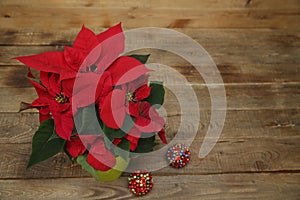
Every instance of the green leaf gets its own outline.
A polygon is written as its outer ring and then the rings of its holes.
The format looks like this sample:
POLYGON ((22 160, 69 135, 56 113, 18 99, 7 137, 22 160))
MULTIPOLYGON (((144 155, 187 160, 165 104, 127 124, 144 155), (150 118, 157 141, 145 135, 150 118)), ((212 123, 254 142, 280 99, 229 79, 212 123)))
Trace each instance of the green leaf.
POLYGON ((121 129, 126 133, 128 133, 132 127, 133 127, 135 122, 134 123, 134 118, 127 114, 126 115, 121 129))
MULTIPOLYGON (((121 138, 125 136, 127 134, 122 131, 123 130, 117 129, 113 129, 109 127, 108 127, 104 124, 103 123, 104 140, 105 145, 107 149, 111 151, 113 146, 115 145, 111 143, 113 142, 115 138, 121 138)), ((116 153, 115 155, 117 155, 116 153)))
POLYGON ((43 86, 42 81, 41 83, 40 79, 30 77, 26 75, 26 78, 37 83, 42 86, 43 86))
POLYGON ((125 136, 127 134, 120 129, 113 129, 109 127, 104 124, 103 123, 103 127, 102 128, 105 135, 107 137, 111 140, 109 141, 113 141, 115 137, 116 138, 121 138, 125 136))
POLYGON ((79 155, 76 159, 77 163, 81 165, 82 169, 83 169, 89 173, 91 175, 97 180, 99 180, 97 170, 95 170, 92 166, 87 163, 87 154, 83 155, 79 155))
POLYGON ((150 55, 151 54, 143 55, 133 54, 129 56, 132 57, 138 60, 143 64, 145 64, 147 61, 150 55))
MULTIPOLYGON (((161 82, 150 82, 151 91, 149 97, 145 100, 147 101, 152 105, 162 105, 164 101, 165 89, 164 91, 163 83, 161 82)), ((161 106, 156 107, 158 108, 161 106)))
POLYGON ((75 120, 79 120, 79 121, 75 121, 77 126, 81 126, 80 127, 76 127, 78 131, 79 134, 101 134, 102 132, 99 123, 96 110, 94 109, 96 109, 94 104, 91 105, 83 108, 82 108, 76 117, 75 120), (80 120, 82 121, 80 125, 80 120))
POLYGON ((87 163, 87 156, 86 154, 84 155, 79 155, 76 160, 78 164, 80 164, 82 168, 83 169, 87 171, 90 174, 97 180, 105 182, 110 181, 112 181, 118 179, 121 175, 123 171, 127 168, 128 164, 125 160, 120 157, 116 157, 116 164, 114 167, 115 169, 112 168, 112 169, 105 171, 95 170, 92 166, 87 163), (119 170, 115 170, 120 168, 120 172, 119 170))
POLYGON ((127 139, 123 138, 122 137, 122 141, 118 144, 118 146, 120 149, 117 149, 116 147, 112 150, 114 150, 114 154, 118 155, 124 159, 126 161, 130 160, 129 159, 130 143, 127 139), (125 151, 122 151, 123 149, 125 151), (121 148, 122 150, 120 150, 121 148))
POLYGON ((130 142, 124 138, 123 137, 127 134, 120 129, 112 129, 108 127, 105 125, 103 125, 104 137, 104 142, 106 146, 106 148, 113 152, 114 155, 118 155, 125 159, 127 161, 129 156, 130 142), (122 140, 118 145, 118 147, 126 151, 126 152, 120 150, 116 148, 114 144, 112 144, 112 143, 115 138, 122 138, 122 140))
MULTIPOLYGON (((104 133, 104 143, 107 149, 111 151, 113 154, 114 152, 112 150, 112 146, 115 145, 111 142, 113 142, 113 138, 109 137, 111 138, 107 137, 104 133)), ((116 155, 115 153, 114 155, 116 155)))
POLYGON ((153 151, 153 147, 154 148, 156 144, 155 143, 155 133, 142 133, 141 137, 138 142, 138 145, 134 152, 137 153, 147 153, 153 151))
POLYGON ((57 136, 56 132, 54 130, 54 123, 53 119, 49 119, 45 121, 40 125, 40 126, 33 137, 32 146, 32 153, 29 160, 27 167, 28 168, 55 155, 60 152, 63 148, 66 141, 57 136))
POLYGON ((104 124, 102 125, 102 129, 106 137, 104 139, 107 148, 110 149, 111 149, 110 142, 111 142, 116 138, 123 138, 130 130, 134 124, 134 122, 130 115, 126 115, 121 129, 113 129, 109 127, 104 124))

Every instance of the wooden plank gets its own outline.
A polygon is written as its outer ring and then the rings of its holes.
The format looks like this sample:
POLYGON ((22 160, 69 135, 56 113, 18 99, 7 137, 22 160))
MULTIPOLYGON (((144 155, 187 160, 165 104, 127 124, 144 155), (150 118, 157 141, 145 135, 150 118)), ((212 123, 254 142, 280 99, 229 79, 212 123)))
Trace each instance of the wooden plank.
MULTIPOLYGON (((300 129, 300 109, 291 109, 289 110, 264 110, 235 110, 227 111, 225 124, 220 138, 224 140, 229 139, 242 139, 260 138, 265 139, 269 138, 292 137, 299 135, 300 129)), ((30 143, 33 135, 39 125, 38 113, 32 113, 27 112, 23 113, 0 113, 0 125, 1 129, 0 140, 0 144, 11 144, 30 143)), ((200 116, 200 127, 194 127, 193 124, 182 124, 186 133, 191 133, 192 130, 198 128, 198 133, 195 139, 202 139, 206 134, 210 121, 210 111, 201 111, 200 116)), ((169 141, 176 135, 181 120, 181 116, 171 115, 173 116, 168 116, 166 129, 167 133, 167 137, 169 141)))
POLYGON ((180 9, 173 9, 165 8, 161 9, 153 8, 141 8, 137 7, 124 9, 106 8, 93 8, 75 7, 67 8, 47 7, 45 13, 45 8, 41 7, 8 5, 0 7, 0 13, 3 13, 0 22, 3 29, 10 29, 16 27, 29 30, 48 30, 49 28, 58 29, 68 29, 69 27, 80 26, 84 24, 90 27, 97 26, 108 27, 122 21, 127 28, 150 26, 160 27, 183 28, 266 28, 299 29, 297 23, 299 19, 299 6, 292 9, 271 11, 267 9, 259 10, 254 9, 222 10, 188 10, 184 12, 180 9))
MULTIPOLYGON (((300 104, 299 100, 300 96, 300 89, 299 84, 273 84, 269 85, 228 85, 225 87, 227 99, 227 108, 223 108, 221 109, 234 110, 249 110, 272 109, 293 109, 300 108, 300 104)), ((23 88, 9 88, 9 90, 5 87, 0 89, 1 99, 0 112, 18 112, 20 101, 31 102, 37 98, 36 93, 33 87, 23 88)), ((186 87, 176 85, 172 87, 173 92, 167 90, 165 108, 173 114, 173 115, 180 114, 180 106, 176 98, 178 97, 182 98, 181 106, 193 113, 194 109, 185 103, 196 100, 189 96, 184 96, 186 87), (176 91, 176 95, 171 93, 176 91)), ((198 105, 201 110, 211 110, 211 100, 206 85, 193 85, 192 88, 198 99, 198 105)), ((219 88, 215 88, 215 92, 217 92, 219 88)))
MULTIPOLYGON (((219 71, 221 75, 225 86, 228 85, 236 85, 241 84, 245 85, 264 84, 296 84, 299 80, 299 64, 245 64, 241 65, 237 64, 221 64, 217 66, 219 71)), ((16 87, 21 88, 28 87, 32 87, 28 80, 25 76, 27 73, 27 68, 24 66, 17 65, 19 66, 0 66, 0 88, 12 88, 16 87)), ((171 67, 184 76, 189 83, 194 84, 203 84, 205 83, 203 79, 193 66, 189 65, 185 66, 176 65, 171 67)), ((159 74, 166 80, 170 80, 169 75, 164 72, 160 72, 159 70, 154 71, 154 76, 159 74)), ((149 62, 153 62, 156 60, 150 57, 149 62)))
MULTIPOLYGON (((269 29, 201 29, 179 28, 172 29, 182 33, 192 38, 205 47, 212 46, 253 46, 300 46, 300 33, 293 30, 269 29)), ((38 29, 32 31, 20 29, 18 26, 11 29, 0 29, 0 36, 1 34, 0 43, 2 45, 53 45, 51 46, 71 45, 82 26, 80 26, 67 29, 51 30, 42 31, 38 29)), ((107 29, 99 26, 88 27, 96 33, 99 33, 107 29)), ((125 31, 130 29, 123 28, 125 31)), ((178 41, 175 38, 174 41, 178 41)))
MULTIPOLYGON (((225 47, 221 46, 205 47, 205 49, 210 55, 214 61, 218 65, 229 65, 234 63, 235 65, 254 64, 271 64, 275 65, 282 64, 299 64, 300 60, 298 56, 300 53, 300 47, 270 46, 261 46, 251 47, 247 45, 245 46, 237 46, 225 47)), ((0 46, 0 66, 15 65, 23 65, 19 62, 10 58, 20 56, 37 54, 49 51, 62 50, 62 47, 58 46, 0 46)), ((167 52, 160 50, 149 49, 145 49, 140 51, 135 51, 135 53, 144 53, 151 54, 151 60, 148 62, 154 62, 172 66, 187 66, 190 64, 186 60, 169 52, 167 52)), ((198 49, 189 49, 189 51, 198 51, 198 49)), ((198 59, 204 59, 204 57, 198 59)), ((203 60, 204 65, 205 60, 203 60)))
POLYGON ((31 103, 33 100, 37 98, 37 95, 33 87, 25 89, 23 88, 11 88, 8 90, 3 88, 1 89, 0 87, 1 101, 3 101, 3 105, 1 102, 0 111, 1 112, 18 112, 20 107, 20 102, 27 102, 31 103), (29 92, 27 94, 23 93, 25 92, 29 92), (16 102, 12 104, 11 105, 12 102, 16 102))
POLYGON ((103 8, 126 9, 130 8, 134 9, 139 8, 146 8, 167 9, 174 10, 172 9, 189 10, 232 10, 249 8, 250 9, 265 9, 272 10, 293 9, 300 6, 299 1, 295 0, 289 0, 284 3, 279 0, 259 0, 247 2, 239 0, 229 0, 225 1, 219 0, 205 0, 207 1, 190 0, 185 2, 178 0, 166 0, 162 1, 156 0, 147 1, 143 0, 121 1, 111 1, 107 0, 90 2, 75 2, 71 0, 58 1, 60 0, 45 1, 31 0, 30 2, 26 1, 18 0, 3 0, 0 4, 2 6, 26 6, 46 8, 76 8, 81 7, 103 8))
POLYGON ((27 87, 32 87, 32 86, 26 77, 27 71, 27 67, 17 66, 8 66, 6 67, 1 67, 0 70, 0 87, 14 87, 18 88, 27 87))
MULTIPOLYGON (((181 170, 169 167, 165 167, 153 173, 159 175, 192 174, 209 174, 228 173, 263 172, 294 171, 298 171, 300 167, 300 157, 299 153, 300 147, 299 145, 300 139, 299 135, 287 137, 269 138, 224 139, 220 139, 209 154, 205 158, 199 159, 198 155, 202 140, 194 140, 190 147, 192 154, 190 164, 181 170)), ((26 170, 26 166, 31 152, 31 144, 27 143, 25 144, 2 144, 0 148, 1 152, 6 152, 0 155, 0 178, 43 178, 66 177, 85 177, 89 176, 78 164, 73 164, 65 154, 61 153, 26 170)), ((160 160, 166 155, 155 154, 160 160)), ((145 166, 150 159, 143 159, 143 163, 145 166)))
MULTIPOLYGON (((280 173, 272 174, 268 173, 264 174, 234 174, 212 175, 192 175, 183 175, 171 177, 167 176, 153 176, 154 186, 152 192, 140 199, 231 199, 268 199, 272 200, 289 199, 297 199, 300 194, 299 180, 300 176, 298 173, 280 173)), ((134 198, 127 188, 127 178, 123 177, 116 181, 104 183, 98 182, 90 178, 76 178, 68 179, 64 178, 56 179, 42 179, 20 180, 0 180, 0 190, 2 191, 0 195, 1 199, 37 199, 35 198, 52 199, 129 199, 134 198)))

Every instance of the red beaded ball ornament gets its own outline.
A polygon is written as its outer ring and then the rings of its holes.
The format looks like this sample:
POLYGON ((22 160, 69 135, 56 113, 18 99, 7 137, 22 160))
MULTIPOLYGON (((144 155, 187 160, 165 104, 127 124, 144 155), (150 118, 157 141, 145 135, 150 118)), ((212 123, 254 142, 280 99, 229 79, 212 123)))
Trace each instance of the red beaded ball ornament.
POLYGON ((137 196, 145 195, 149 193, 152 189, 153 185, 152 175, 151 172, 149 172, 141 171, 143 172, 137 171, 129 175, 128 180, 128 186, 131 192, 137 196))

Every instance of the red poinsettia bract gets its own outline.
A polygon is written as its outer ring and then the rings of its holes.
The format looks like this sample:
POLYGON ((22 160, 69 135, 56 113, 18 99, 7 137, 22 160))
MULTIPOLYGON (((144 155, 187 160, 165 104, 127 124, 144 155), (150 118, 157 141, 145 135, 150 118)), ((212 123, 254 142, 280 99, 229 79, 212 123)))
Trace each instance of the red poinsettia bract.
MULTIPOLYGON (((37 91, 38 98, 25 107, 32 108, 37 108, 39 111, 41 123, 49 118, 53 118, 57 135, 66 140, 65 149, 74 159, 80 155, 87 155, 87 162, 96 170, 106 171, 112 168, 116 163, 116 158, 106 147, 102 135, 72 135, 74 128, 74 116, 79 108, 83 108, 92 105, 97 105, 99 116, 103 123, 108 127, 112 129, 119 129, 123 126, 126 116, 133 120, 134 124, 124 137, 130 142, 129 150, 134 151, 137 147, 142 133, 150 133, 157 132, 163 142, 166 143, 165 133, 163 129, 165 122, 147 100, 151 93, 151 88, 148 84, 149 82, 147 74, 150 70, 136 58, 129 56, 119 56, 124 50, 124 36, 120 23, 97 35, 83 26, 76 38, 72 47, 65 46, 63 51, 58 51, 48 52, 36 55, 24 56, 15 58, 29 67, 28 78, 37 91), (35 79, 30 70, 32 68, 40 71, 40 80, 35 79)), ((114 138, 113 144, 118 145, 122 140, 122 138, 114 138)))
MULTIPOLYGON (((149 96, 152 88, 147 85, 148 81, 148 77, 144 74, 139 77, 128 83, 124 83, 120 85, 113 90, 104 98, 104 102, 100 109, 100 116, 102 120, 105 124, 111 128, 116 129, 121 128, 124 121, 126 115, 130 115, 134 121, 134 125, 124 137, 130 142, 130 150, 133 151, 136 149, 140 137, 142 132, 157 132, 161 130, 165 124, 164 120, 156 111, 146 100, 149 96)), ((115 142, 117 145, 120 141, 116 140, 115 142)))
POLYGON ((106 171, 110 169, 115 166, 116 163, 116 159, 114 155, 108 150, 106 148, 103 140, 97 140, 92 144, 87 157, 87 162, 97 170, 104 171, 106 171))
POLYGON ((73 156, 71 157, 75 158, 80 155, 84 154, 86 152, 86 148, 85 145, 84 145, 79 137, 73 137, 75 138, 71 138, 71 140, 66 142, 65 146, 66 150, 70 156, 73 156))
POLYGON ((69 140, 74 126, 72 108, 72 98, 75 98, 77 107, 83 107, 93 103, 97 99, 101 99, 97 94, 105 96, 105 89, 113 87, 105 84, 104 84, 111 74, 101 77, 97 91, 96 98, 95 96, 88 98, 86 96, 98 82, 99 78, 110 65, 118 58, 119 54, 123 52, 124 48, 124 37, 120 23, 104 32, 96 35, 91 31, 83 26, 82 29, 76 38, 73 47, 65 47, 63 52, 57 51, 44 53, 36 55, 19 57, 15 58, 29 67, 40 70, 40 83, 31 81, 38 93, 38 99, 32 102, 31 106, 39 109, 41 118, 41 122, 51 116, 54 118, 56 132, 61 138, 69 140), (75 79, 82 70, 83 67, 87 69, 81 73, 85 75, 80 77, 85 79, 86 84, 82 86, 74 92, 73 90, 75 79), (92 66, 93 70, 91 71, 92 66))
POLYGON ((116 162, 116 158, 115 157, 110 151, 106 149, 105 144, 103 140, 103 137, 98 135, 80 135, 80 137, 76 136, 77 137, 72 137, 71 140, 66 142, 66 146, 65 147, 68 154, 75 158, 87 152, 87 148, 85 147, 89 147, 87 155, 87 161, 93 168, 97 170, 106 171, 110 169, 115 166, 116 162))

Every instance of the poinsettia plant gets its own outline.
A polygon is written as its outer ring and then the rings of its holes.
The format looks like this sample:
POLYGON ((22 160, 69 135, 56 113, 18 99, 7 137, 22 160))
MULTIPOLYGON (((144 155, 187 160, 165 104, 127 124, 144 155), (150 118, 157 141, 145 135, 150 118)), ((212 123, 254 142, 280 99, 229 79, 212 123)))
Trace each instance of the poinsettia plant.
POLYGON ((130 154, 125 152, 134 152, 143 153, 152 151, 155 145, 155 137, 157 133, 163 143, 167 143, 164 129, 165 121, 158 113, 155 107, 164 103, 164 88, 161 82, 149 82, 148 70, 145 65, 149 55, 139 55, 119 56, 124 50, 124 43, 125 37, 120 23, 99 34, 95 33, 83 26, 76 38, 72 47, 65 46, 63 51, 46 52, 36 55, 18 57, 14 58, 28 66, 28 72, 27 77, 36 90, 38 98, 31 103, 21 102, 21 111, 31 108, 35 108, 39 110, 40 125, 33 137, 32 146, 32 152, 27 166, 28 168, 63 151, 69 156, 71 160, 76 162, 98 180, 106 181, 113 180, 119 177, 130 161, 130 154), (39 71, 39 77, 34 77, 31 68, 39 71))

